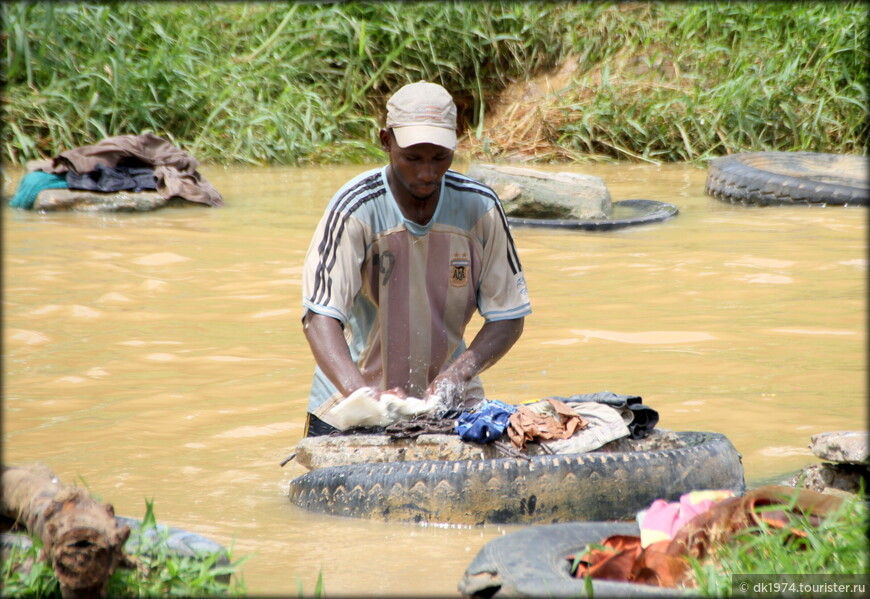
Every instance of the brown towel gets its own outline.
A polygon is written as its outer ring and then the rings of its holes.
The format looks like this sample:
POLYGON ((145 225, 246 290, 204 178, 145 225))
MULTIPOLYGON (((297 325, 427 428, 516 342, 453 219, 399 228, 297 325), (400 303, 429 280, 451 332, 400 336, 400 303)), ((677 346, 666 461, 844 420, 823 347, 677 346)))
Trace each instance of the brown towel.
POLYGON ((507 432, 514 446, 521 450, 525 448, 526 442, 538 439, 565 439, 571 437, 575 431, 584 428, 587 423, 573 410, 563 402, 553 399, 546 399, 555 410, 557 418, 550 416, 538 414, 521 405, 517 407, 517 411, 510 416, 507 432))

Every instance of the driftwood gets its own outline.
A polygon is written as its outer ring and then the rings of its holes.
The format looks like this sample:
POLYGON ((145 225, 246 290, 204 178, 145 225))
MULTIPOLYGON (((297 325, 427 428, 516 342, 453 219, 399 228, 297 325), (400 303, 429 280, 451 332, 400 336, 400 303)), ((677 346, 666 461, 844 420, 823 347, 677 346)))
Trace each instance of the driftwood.
POLYGON ((103 505, 82 489, 62 484, 47 467, 41 465, 4 467, 2 473, 2 496, 0 500, 0 513, 24 526, 31 535, 40 539, 44 545, 41 559, 47 560, 55 572, 64 598, 93 597, 106 597, 106 583, 117 567, 131 567, 135 564, 122 550, 131 531, 127 526, 119 527, 115 519, 113 506, 103 505))

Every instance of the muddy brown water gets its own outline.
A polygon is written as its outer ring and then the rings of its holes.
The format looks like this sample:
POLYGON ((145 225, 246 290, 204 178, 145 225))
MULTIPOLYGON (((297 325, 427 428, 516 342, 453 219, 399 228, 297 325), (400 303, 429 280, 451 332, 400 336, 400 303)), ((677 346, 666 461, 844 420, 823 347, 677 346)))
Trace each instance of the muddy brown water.
MULTIPOLYGON (((154 500, 158 521, 191 530, 234 548, 235 556, 251 556, 242 569, 249 594, 297 596, 299 584, 310 595, 321 570, 327 595, 453 595, 466 565, 487 541, 517 528, 491 525, 475 528, 373 522, 307 513, 288 503, 287 482, 304 471, 299 465, 278 466, 300 437, 313 363, 300 328, 302 262, 314 226, 334 189, 366 166, 312 168, 202 168, 203 174, 225 195, 226 209, 167 209, 145 214, 37 214, 3 207, 3 462, 45 461, 64 481, 84 483, 123 515, 142 517, 146 497, 154 500)), ((483 377, 489 397, 512 402, 604 390, 637 395, 661 413, 660 428, 724 432, 742 454, 749 486, 779 480, 815 459, 806 447, 812 433, 865 428, 867 212, 864 208, 743 208, 704 195, 705 171, 686 165, 581 165, 551 168, 601 176, 615 199, 644 198, 677 204, 681 213, 672 221, 608 232, 514 229, 533 304, 523 337, 511 353, 483 377)), ((6 171, 4 197, 9 199, 22 172, 6 171)))

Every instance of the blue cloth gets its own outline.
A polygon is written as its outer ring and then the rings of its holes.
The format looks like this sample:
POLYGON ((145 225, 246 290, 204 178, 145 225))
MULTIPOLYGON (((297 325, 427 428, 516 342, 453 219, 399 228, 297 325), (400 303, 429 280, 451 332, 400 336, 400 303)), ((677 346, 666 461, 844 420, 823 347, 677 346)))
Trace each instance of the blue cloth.
POLYGON ((30 210, 32 208, 38 193, 44 189, 51 189, 68 188, 65 176, 41 171, 33 171, 26 174, 19 183, 15 195, 9 204, 12 207, 30 210))
POLYGON ((498 400, 487 400, 479 409, 462 413, 457 420, 456 431, 462 440, 480 443, 487 443, 497 440, 507 428, 510 416, 517 411, 515 407, 504 403, 498 400))

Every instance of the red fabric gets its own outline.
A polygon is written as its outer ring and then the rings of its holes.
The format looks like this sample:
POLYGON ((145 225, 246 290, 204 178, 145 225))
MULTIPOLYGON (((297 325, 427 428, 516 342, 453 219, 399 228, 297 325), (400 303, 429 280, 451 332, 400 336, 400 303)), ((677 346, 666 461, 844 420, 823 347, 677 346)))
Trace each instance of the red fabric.
MULTIPOLYGON (((686 523, 670 541, 656 541, 643 550, 639 536, 614 535, 603 540, 604 549, 590 549, 581 558, 575 576, 629 582, 643 583, 663 587, 694 586, 687 557, 692 556, 700 560, 714 555, 717 547, 731 542, 735 534, 750 528, 765 525, 775 529, 790 527, 793 535, 805 537, 807 532, 793 526, 795 516, 803 515, 812 526, 816 526, 828 515, 837 509, 842 502, 842 498, 807 490, 798 490, 788 487, 770 485, 747 492, 744 496, 725 499, 686 523), (764 506, 781 506, 780 510, 766 511, 764 506), (794 506, 790 508, 792 499, 797 494, 794 506)), ((569 556, 569 560, 574 561, 575 556, 569 556)))

